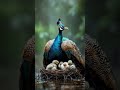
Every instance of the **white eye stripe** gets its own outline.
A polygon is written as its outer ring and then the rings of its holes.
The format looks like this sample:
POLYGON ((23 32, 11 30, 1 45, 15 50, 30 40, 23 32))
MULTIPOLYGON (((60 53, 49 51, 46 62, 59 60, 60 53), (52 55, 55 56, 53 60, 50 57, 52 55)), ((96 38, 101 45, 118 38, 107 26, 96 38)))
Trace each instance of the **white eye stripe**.
POLYGON ((61 27, 60 30, 63 30, 61 27))

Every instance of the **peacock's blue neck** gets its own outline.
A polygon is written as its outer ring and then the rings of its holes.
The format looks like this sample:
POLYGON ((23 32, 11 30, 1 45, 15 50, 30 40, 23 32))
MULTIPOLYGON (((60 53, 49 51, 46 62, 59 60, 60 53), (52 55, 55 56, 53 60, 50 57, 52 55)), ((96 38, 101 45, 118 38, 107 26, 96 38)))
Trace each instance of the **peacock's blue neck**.
POLYGON ((50 64, 53 60, 59 60, 60 61, 65 59, 66 60, 67 60, 67 56, 66 55, 63 51, 61 47, 62 42, 66 40, 68 40, 68 39, 62 36, 62 31, 59 30, 59 32, 54 41, 51 47, 48 55, 49 55, 49 56, 48 60, 50 64))
POLYGON ((62 40, 63 36, 62 35, 62 31, 60 29, 59 32, 57 36, 54 41, 53 46, 54 44, 54 48, 58 48, 61 47, 62 40))

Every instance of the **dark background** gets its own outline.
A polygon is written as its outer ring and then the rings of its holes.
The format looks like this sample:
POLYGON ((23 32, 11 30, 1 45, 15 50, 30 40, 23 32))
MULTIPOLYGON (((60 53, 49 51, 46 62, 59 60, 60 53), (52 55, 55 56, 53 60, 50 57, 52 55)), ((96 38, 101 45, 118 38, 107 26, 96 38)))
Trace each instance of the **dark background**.
POLYGON ((33 0, 4 0, 0 1, 0 90, 19 90, 18 85, 19 87, 19 69, 22 59, 22 50, 24 47, 24 45, 28 39, 29 38, 34 34, 34 26, 35 28, 34 21, 34 5, 35 1, 33 0))
POLYGON ((86 7, 85 22, 85 32, 89 34, 89 35, 97 40, 104 51, 109 59, 110 59, 114 75, 117 81, 119 88, 118 90, 120 90, 120 0, 86 0, 86 7))

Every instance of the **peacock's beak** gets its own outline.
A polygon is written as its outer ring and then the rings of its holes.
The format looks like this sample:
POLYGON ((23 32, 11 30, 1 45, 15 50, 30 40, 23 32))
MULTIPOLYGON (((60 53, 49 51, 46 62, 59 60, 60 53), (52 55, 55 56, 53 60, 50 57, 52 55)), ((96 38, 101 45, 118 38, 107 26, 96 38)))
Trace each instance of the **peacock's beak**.
POLYGON ((64 30, 69 30, 69 28, 68 27, 64 27, 64 30))

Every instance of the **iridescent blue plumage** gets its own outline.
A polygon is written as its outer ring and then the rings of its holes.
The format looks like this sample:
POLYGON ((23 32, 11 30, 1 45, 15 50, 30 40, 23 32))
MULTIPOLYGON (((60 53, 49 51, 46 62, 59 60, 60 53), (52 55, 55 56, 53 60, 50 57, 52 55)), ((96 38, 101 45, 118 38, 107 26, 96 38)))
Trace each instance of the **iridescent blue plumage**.
POLYGON ((68 59, 65 53, 62 49, 61 47, 62 41, 62 40, 66 40, 68 39, 63 38, 65 39, 63 39, 62 32, 63 31, 59 30, 59 33, 55 39, 52 46, 51 47, 48 53, 48 61, 49 63, 53 61, 51 60, 55 60, 56 59, 60 61, 67 61, 68 59))

